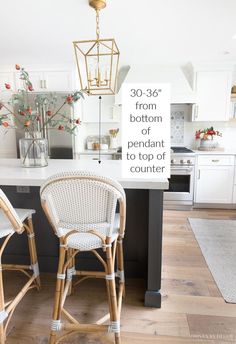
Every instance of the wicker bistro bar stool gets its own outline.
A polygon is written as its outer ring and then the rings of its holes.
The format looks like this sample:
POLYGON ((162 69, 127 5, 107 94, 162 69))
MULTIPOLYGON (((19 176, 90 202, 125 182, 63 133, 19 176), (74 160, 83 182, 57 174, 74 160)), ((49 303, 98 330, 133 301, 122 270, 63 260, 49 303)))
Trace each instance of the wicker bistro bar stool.
POLYGON ((1 344, 5 343, 7 327, 15 309, 18 304, 25 295, 27 291, 35 287, 39 290, 40 286, 39 270, 35 242, 33 225, 32 220, 32 215, 36 211, 28 209, 14 209, 4 192, 0 189, 0 239, 3 241, 0 247, 0 342, 1 344), (28 238, 28 242, 30 258, 30 265, 8 264, 2 264, 1 261, 4 250, 11 237, 16 233, 21 234, 26 231, 28 238), (20 271, 28 277, 28 281, 24 285, 15 298, 5 303, 2 270, 16 270, 20 271))
POLYGON ((81 171, 56 174, 51 177, 42 185, 40 190, 42 206, 59 240, 60 246, 54 309, 51 331, 50 344, 55 343, 73 332, 113 332, 116 344, 121 343, 120 334, 120 317, 124 284, 123 246, 122 241, 124 236, 126 212, 126 202, 124 190, 119 183, 111 179, 81 171), (79 276, 79 280, 73 284, 77 284, 90 277, 105 278, 107 287, 109 310, 109 315, 102 318, 94 324, 80 324, 64 307, 66 296, 70 294, 74 275, 79 276), (105 271, 83 271, 75 269, 75 256, 81 251, 91 251, 102 264, 105 271), (117 296, 115 276, 119 279, 118 294, 117 296), (96 250, 100 249, 104 250, 105 259, 96 250), (115 214, 117 202, 119 202, 119 214, 115 214), (107 325, 103 324, 110 318, 110 323, 107 325), (67 322, 61 320, 63 314, 67 322), (115 260, 117 269, 115 274, 115 260), (59 331, 66 331, 64 335, 59 331))

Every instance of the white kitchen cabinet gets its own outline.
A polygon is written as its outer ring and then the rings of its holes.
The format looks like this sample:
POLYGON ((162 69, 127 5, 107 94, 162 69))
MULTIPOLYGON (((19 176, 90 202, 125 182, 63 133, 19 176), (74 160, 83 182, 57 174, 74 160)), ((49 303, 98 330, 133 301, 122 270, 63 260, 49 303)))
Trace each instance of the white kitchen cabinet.
MULTIPOLYGON (((85 100, 83 102, 83 122, 88 123, 98 123, 99 121, 99 97, 97 96, 85 96, 85 100)), ((115 100, 115 96, 110 95, 108 96, 102 96, 101 107, 101 121, 104 122, 111 123, 115 122, 119 122, 119 119, 115 118, 113 112, 115 100)))
MULTIPOLYGON (((34 91, 39 92, 48 91, 53 91, 72 92, 75 88, 73 84, 72 72, 70 71, 33 71, 29 70, 28 72, 29 74, 29 78, 33 85, 34 91)), ((18 76, 16 76, 17 89, 18 88, 22 88, 23 85, 21 80, 20 80, 18 76)))
POLYGON ((196 74, 195 88, 196 90, 197 99, 193 109, 193 121, 228 121, 230 114, 230 102, 231 88, 232 72, 229 70, 214 70, 212 71, 197 71, 196 74))
POLYGON ((49 72, 44 72, 44 88, 46 85, 47 90, 60 91, 66 91, 70 92, 74 91, 74 87, 72 77, 72 72, 70 71, 47 71, 49 72))
POLYGON ((195 193, 195 203, 232 203, 233 191, 234 169, 234 156, 212 155, 205 156, 199 156, 196 174, 195 193))

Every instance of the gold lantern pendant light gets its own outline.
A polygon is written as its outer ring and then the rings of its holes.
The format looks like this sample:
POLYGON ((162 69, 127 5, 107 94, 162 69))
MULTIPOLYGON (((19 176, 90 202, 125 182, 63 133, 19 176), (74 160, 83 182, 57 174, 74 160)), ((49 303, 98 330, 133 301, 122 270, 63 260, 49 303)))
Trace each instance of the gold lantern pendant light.
POLYGON ((99 16, 100 10, 106 7, 106 0, 90 0, 88 4, 96 10, 96 40, 77 41, 73 42, 78 70, 81 89, 89 95, 112 95, 116 93, 117 76, 120 53, 115 41, 113 38, 103 39, 100 38, 99 16))

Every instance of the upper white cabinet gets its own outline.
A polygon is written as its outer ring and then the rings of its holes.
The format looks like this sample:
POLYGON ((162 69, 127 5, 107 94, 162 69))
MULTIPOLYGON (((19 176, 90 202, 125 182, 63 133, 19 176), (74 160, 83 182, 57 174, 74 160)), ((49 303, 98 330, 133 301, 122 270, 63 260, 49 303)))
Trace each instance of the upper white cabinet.
POLYGON ((193 108, 193 121, 225 121, 229 120, 230 108, 231 80, 232 80, 232 71, 228 70, 213 70, 209 71, 197 71, 196 74, 195 87, 197 96, 196 103, 193 108))
MULTIPOLYGON (((70 92, 74 90, 73 77, 72 78, 73 75, 71 71, 39 71, 29 70, 30 81, 32 82, 34 89, 34 91, 38 92, 49 91, 61 91, 70 92)), ((22 82, 16 76, 16 81, 17 89, 22 88, 22 82)))
POLYGON ((70 71, 47 71, 49 72, 44 72, 44 86, 45 88, 45 85, 48 90, 61 91, 73 91, 74 87, 72 77, 72 72, 70 71))
MULTIPOLYGON (((85 96, 85 98, 83 101, 83 116, 82 118, 83 122, 92 123, 100 122, 99 121, 99 97, 97 96, 85 96)), ((111 122, 118 122, 119 120, 115 114, 114 110, 115 96, 111 95, 107 96, 102 96, 101 107, 101 121, 104 122, 110 123, 111 122)))

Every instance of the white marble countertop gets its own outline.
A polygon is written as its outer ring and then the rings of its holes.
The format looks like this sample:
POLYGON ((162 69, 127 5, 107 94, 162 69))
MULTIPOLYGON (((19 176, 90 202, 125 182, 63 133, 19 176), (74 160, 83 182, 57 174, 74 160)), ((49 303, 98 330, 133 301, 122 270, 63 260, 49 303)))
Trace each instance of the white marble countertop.
POLYGON ((120 182, 123 187, 129 189, 150 189, 163 190, 168 188, 168 179, 134 179, 122 178, 121 169, 122 164, 121 160, 108 160, 102 161, 100 165, 98 161, 90 160, 69 160, 57 159, 49 160, 49 163, 47 167, 35 168, 23 168, 19 159, 0 159, 0 185, 11 185, 34 186, 39 186, 43 183, 45 179, 54 174, 63 171, 83 170, 92 172, 112 178, 120 182))

